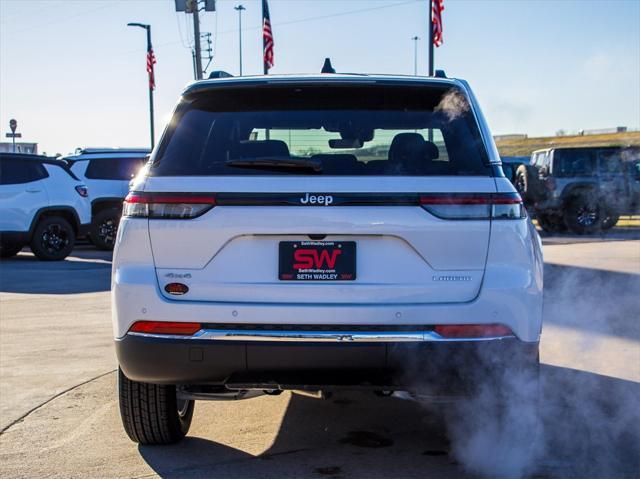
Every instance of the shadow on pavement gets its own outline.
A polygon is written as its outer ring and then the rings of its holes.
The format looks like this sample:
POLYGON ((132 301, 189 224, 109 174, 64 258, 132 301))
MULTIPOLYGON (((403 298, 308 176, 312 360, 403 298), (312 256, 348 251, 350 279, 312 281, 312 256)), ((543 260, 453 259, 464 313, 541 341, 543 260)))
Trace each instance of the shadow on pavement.
MULTIPOLYGON (((163 447, 138 447, 141 455, 160 477, 385 477, 497 477, 500 469, 477 476, 468 471, 465 454, 456 457, 457 444, 446 439, 451 414, 442 414, 450 408, 447 404, 434 414, 434 406, 396 397, 378 398, 374 394, 344 394, 325 401, 293 393, 274 444, 264 453, 257 456, 201 438, 190 437, 178 445, 163 447)), ((639 385, 632 382, 559 367, 543 366, 541 413, 543 421, 542 433, 536 436, 535 431, 523 431, 529 444, 538 440, 541 452, 532 464, 515 465, 514 474, 507 477, 570 478, 637 477, 640 465, 637 453, 640 446, 639 385)), ((490 428, 482 454, 497 462, 518 456, 510 437, 492 437, 511 428, 490 428)), ((489 418, 486 410, 479 408, 473 413, 480 418, 486 418, 485 424, 499 424, 500 419, 489 418)), ((256 425, 241 423, 239 433, 256 425)), ((501 420, 518 420, 506 414, 501 420)))
POLYGON ((110 287, 111 265, 111 252, 100 251, 93 249, 77 249, 66 259, 62 261, 48 262, 39 260, 26 249, 17 256, 0 262, 0 292, 35 294, 69 294, 108 291, 110 287))
POLYGON ((545 264, 544 319, 545 323, 551 323, 583 330, 589 330, 597 333, 613 335, 628 339, 640 341, 640 302, 639 298, 640 288, 640 274, 631 274, 588 268, 550 264, 545 264))

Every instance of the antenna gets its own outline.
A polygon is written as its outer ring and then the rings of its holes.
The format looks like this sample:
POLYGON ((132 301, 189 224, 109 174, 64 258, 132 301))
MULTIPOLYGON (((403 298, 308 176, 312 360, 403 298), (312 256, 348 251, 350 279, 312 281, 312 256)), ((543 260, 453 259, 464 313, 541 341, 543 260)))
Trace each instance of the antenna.
POLYGON ((325 60, 323 66, 321 70, 321 73, 336 73, 335 69, 332 66, 330 58, 325 58, 325 60))

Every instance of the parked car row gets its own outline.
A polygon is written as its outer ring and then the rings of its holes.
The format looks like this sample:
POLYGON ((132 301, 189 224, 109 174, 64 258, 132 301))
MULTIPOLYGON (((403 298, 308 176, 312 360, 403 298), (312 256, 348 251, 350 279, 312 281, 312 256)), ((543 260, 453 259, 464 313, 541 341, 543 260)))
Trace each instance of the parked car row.
POLYGON ((77 239, 86 236, 100 249, 113 249, 124 197, 127 193, 129 181, 146 160, 150 150, 142 149, 78 149, 74 155, 58 158, 35 155, 0 153, 0 258, 12 257, 28 244, 36 256, 42 260, 62 260, 71 252, 77 239))
MULTIPOLYGON (((15 255, 28 244, 36 256, 43 260, 61 260, 71 252, 77 238, 86 236, 97 248, 108 250, 113 249, 124 200, 129 188, 129 182, 147 160, 150 150, 137 148, 84 148, 67 157, 57 158, 35 155, 1 153, 0 158, 0 257, 5 258, 15 255)), ((620 215, 640 214, 640 149, 620 147, 579 147, 575 148, 552 148, 535 151, 530 158, 522 156, 502 157, 502 171, 514 185, 543 230, 553 233, 570 231, 581 235, 609 229, 615 225, 620 215)))
POLYGON ((640 147, 602 147, 551 148, 534 151, 529 162, 525 162, 522 157, 503 157, 503 170, 519 192, 530 212, 534 214, 542 229, 551 233, 570 231, 577 234, 588 234, 610 229, 615 225, 621 215, 634 215, 640 213, 640 147))

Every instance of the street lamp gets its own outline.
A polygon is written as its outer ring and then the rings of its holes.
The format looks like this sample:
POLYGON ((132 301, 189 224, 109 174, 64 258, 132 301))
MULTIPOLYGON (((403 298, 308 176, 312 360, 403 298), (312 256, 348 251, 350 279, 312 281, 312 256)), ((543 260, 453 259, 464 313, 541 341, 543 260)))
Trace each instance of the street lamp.
POLYGON ((418 58, 417 54, 417 50, 418 42, 421 39, 417 36, 415 36, 410 39, 414 41, 414 76, 417 76, 417 58, 418 58))
POLYGON ((239 73, 241 77, 243 73, 242 62, 242 11, 247 10, 244 6, 240 4, 233 8, 238 11, 239 17, 239 73))
POLYGON ((155 63, 155 58, 153 52, 151 40, 151 26, 147 24, 137 23, 128 23, 127 26, 134 27, 139 27, 146 30, 147 38, 147 71, 149 75, 149 100, 150 122, 150 127, 151 149, 153 149, 155 144, 154 119, 154 111, 153 90, 155 86, 155 82, 153 70, 154 70, 153 63, 155 63))

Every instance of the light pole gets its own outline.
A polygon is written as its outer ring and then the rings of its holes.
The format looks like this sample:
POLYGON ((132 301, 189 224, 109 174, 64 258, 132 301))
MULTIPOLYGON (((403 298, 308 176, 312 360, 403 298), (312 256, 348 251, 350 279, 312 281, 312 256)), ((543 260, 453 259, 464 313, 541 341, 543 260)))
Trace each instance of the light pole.
POLYGON ((138 27, 146 29, 147 39, 147 71, 149 75, 149 101, 150 123, 150 129, 151 149, 153 149, 155 144, 154 119, 154 109, 153 90, 155 86, 154 68, 153 63, 155 63, 155 58, 152 47, 151 38, 151 26, 147 24, 137 23, 128 23, 127 25, 131 27, 138 27))
POLYGON ((241 77, 243 75, 242 54, 242 11, 247 9, 241 4, 240 4, 233 8, 238 12, 239 18, 238 16, 239 22, 239 73, 241 77))
POLYGON ((433 9, 433 0, 429 0, 429 31, 428 42, 429 53, 428 76, 434 76, 434 42, 433 9))
POLYGON ((410 39, 414 41, 414 76, 417 76, 417 63, 418 55, 417 57, 418 41, 421 39, 417 36, 415 36, 410 39))

